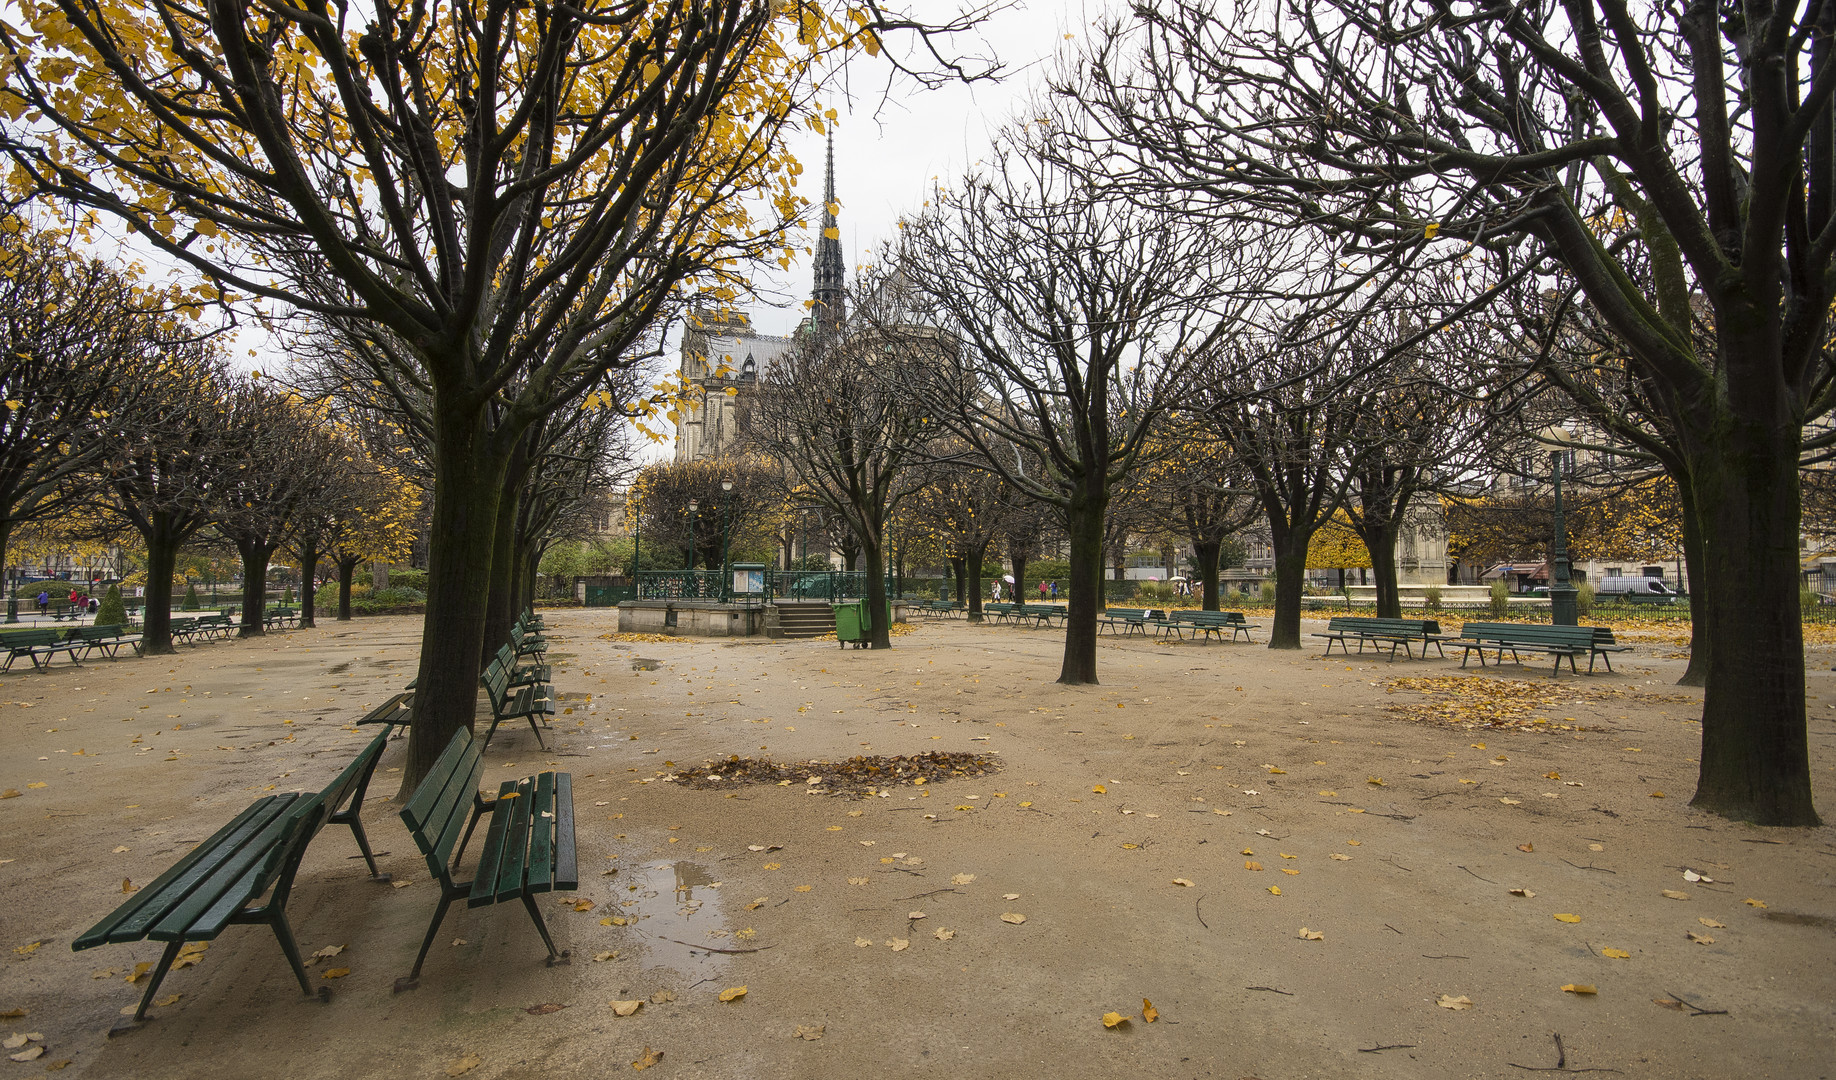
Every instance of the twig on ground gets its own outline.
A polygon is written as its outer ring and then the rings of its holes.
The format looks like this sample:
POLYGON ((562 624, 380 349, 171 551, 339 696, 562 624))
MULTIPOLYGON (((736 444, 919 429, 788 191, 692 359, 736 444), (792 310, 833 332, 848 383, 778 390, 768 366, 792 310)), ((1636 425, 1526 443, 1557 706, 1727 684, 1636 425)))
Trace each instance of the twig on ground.
POLYGON ((1464 865, 1456 864, 1457 868, 1461 869, 1478 879, 1492 884, 1498 884, 1494 880, 1483 877, 1464 865))
POLYGON ((1202 894, 1201 896, 1195 898, 1195 916, 1203 928, 1209 929, 1208 925, 1202 917, 1199 906, 1203 898, 1202 894))
POLYGON ((1245 988, 1249 990, 1274 992, 1286 996, 1294 996, 1293 993, 1269 986, 1250 986, 1245 988))
POLYGON ((912 896, 899 898, 893 898, 897 901, 913 900, 926 898, 943 893, 954 893, 957 891, 952 887, 945 887, 912 896))
POLYGON ((775 944, 750 948, 725 948, 715 947, 681 941, 677 939, 662 939, 694 949, 698 949, 707 952, 721 954, 744 954, 761 952, 777 946, 775 944))
POLYGON ((1455 959, 1466 960, 1471 958, 1462 955, 1446 954, 1436 955, 1422 954, 1422 957, 1428 959, 1455 959))
POLYGON ((1612 869, 1598 867, 1591 864, 1586 866, 1582 866, 1564 858, 1560 860, 1577 869, 1587 870, 1591 870, 1613 874, 1618 873, 1612 869))
POLYGON ((1388 923, 1384 924, 1385 928, 1390 930, 1396 933, 1400 936, 1406 936, 1403 932, 1388 923))
POLYGON ((1416 1048, 1416 1044, 1384 1044, 1366 1048, 1358 1048, 1358 1052, 1371 1053, 1379 1052, 1391 1049, 1404 1048, 1416 1048))
POLYGON ((1558 1053, 1558 1061, 1555 1066, 1545 1067, 1528 1066, 1512 1062, 1506 1062, 1512 1067, 1528 1071, 1543 1071, 1569 1073, 1608 1072, 1621 1072, 1617 1069, 1597 1067, 1581 1068, 1571 1068, 1566 1066, 1566 1052, 1560 1034, 1552 1034, 1558 1053))
POLYGON ((1672 999, 1692 1010, 1691 1016, 1718 1015, 1729 1015, 1729 1011, 1724 1009, 1715 1010, 1705 1009, 1680 997, 1673 992, 1667 992, 1672 999))

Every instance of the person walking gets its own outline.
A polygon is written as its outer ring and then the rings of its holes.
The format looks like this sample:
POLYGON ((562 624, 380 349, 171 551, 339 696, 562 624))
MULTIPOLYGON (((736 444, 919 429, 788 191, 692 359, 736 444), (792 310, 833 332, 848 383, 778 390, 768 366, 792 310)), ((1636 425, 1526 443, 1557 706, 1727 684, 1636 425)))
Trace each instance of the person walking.
POLYGON ((50 599, 47 591, 41 589, 41 591, 36 600, 39 613, 42 616, 48 613, 48 608, 50 599))
POLYGON ((1055 579, 1050 582, 1050 597, 1055 603, 1058 598, 1059 591, 1057 582, 1055 579))

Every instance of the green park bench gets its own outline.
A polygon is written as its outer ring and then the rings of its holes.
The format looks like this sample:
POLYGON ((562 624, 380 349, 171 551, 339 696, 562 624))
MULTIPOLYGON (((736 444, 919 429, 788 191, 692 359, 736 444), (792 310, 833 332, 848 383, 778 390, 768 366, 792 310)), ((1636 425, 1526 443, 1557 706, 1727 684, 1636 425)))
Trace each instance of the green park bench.
POLYGON ((494 658, 481 676, 492 710, 492 721, 480 749, 486 748, 500 723, 507 719, 523 718, 528 721, 542 748, 546 748, 537 719, 554 715, 556 710, 552 687, 545 683, 513 684, 509 669, 494 658))
POLYGON ((123 646, 131 646, 137 656, 141 653, 141 636, 120 625, 93 625, 74 628, 68 632, 68 640, 73 644, 80 644, 83 649, 83 655, 74 659, 87 659, 91 653, 99 651, 113 660, 123 646))
POLYGON ((13 662, 22 656, 30 659, 35 668, 42 670, 48 667, 53 657, 60 652, 68 654, 74 662, 80 662, 76 654, 84 646, 70 641, 65 630, 55 629, 26 629, 10 631, 0 636, 0 647, 6 650, 6 659, 0 666, 0 672, 9 671, 13 662))
POLYGON ((208 639, 214 636, 229 637, 239 629, 232 615, 219 614, 171 619, 171 634, 175 641, 181 640, 189 644, 200 638, 208 639))
POLYGON ((413 691, 404 691, 389 698, 357 721, 357 727, 380 724, 385 726, 385 735, 393 732, 396 727, 406 728, 412 725, 412 707, 414 695, 413 691))
POLYGON ((1020 604, 1013 618, 1033 620, 1035 626, 1050 625, 1052 620, 1056 619, 1062 621, 1068 620, 1068 611, 1064 606, 1052 604, 1020 604))
POLYGON ((502 782, 494 799, 487 801, 477 791, 483 771, 483 743, 463 728, 456 732, 438 761, 418 785, 400 815, 440 885, 439 901, 411 973, 395 982, 396 992, 417 988, 422 967, 449 906, 462 898, 473 908, 520 898, 548 950, 547 964, 565 962, 566 953, 558 953, 534 899, 537 894, 578 888, 571 776, 566 773, 547 772, 502 782), (457 881, 455 873, 478 819, 488 813, 490 818, 484 844, 471 880, 457 881))
POLYGON ((534 683, 545 683, 551 680, 551 669, 549 665, 542 663, 523 665, 517 663, 518 658, 512 646, 507 643, 499 648, 494 659, 510 673, 510 685, 519 686, 534 683))
POLYGON ((1014 610, 1018 605, 1012 603, 998 602, 986 602, 981 606, 984 617, 998 622, 1011 617, 1014 610))
POLYGON ((1125 636, 1131 632, 1137 632, 1145 637, 1147 633, 1146 628, 1149 621, 1160 618, 1162 613, 1157 609, 1109 607, 1105 610, 1099 620, 1099 630, 1106 625, 1113 635, 1125 636), (1122 628, 1119 632, 1116 628, 1119 624, 1122 628))
POLYGON ((1239 634, 1246 640, 1253 640, 1248 631, 1258 627, 1254 624, 1248 624, 1243 613, 1235 612, 1192 610, 1176 610, 1168 613, 1167 617, 1153 621, 1161 633, 1170 633, 1182 640, 1185 632, 1190 631, 1206 640, 1215 635, 1222 639, 1227 635, 1234 641, 1239 634))
POLYGON ((1465 667, 1473 652, 1478 651, 1482 667, 1486 664, 1485 651, 1492 650, 1501 664, 1504 652, 1511 652, 1514 662, 1521 663, 1520 652, 1540 652, 1554 658, 1552 676, 1559 673, 1562 660, 1567 657, 1572 672, 1579 674, 1574 660, 1583 654, 1590 659, 1589 674, 1593 673, 1596 658, 1604 659, 1611 673, 1610 653, 1630 651, 1630 647, 1616 643, 1611 629, 1607 627, 1468 622, 1463 627, 1460 637, 1448 641, 1467 649, 1460 666, 1465 667))
MULTIPOLYGON (((366 788, 386 741, 386 734, 375 739, 320 793, 286 793, 261 797, 220 830, 188 852, 178 862, 71 943, 74 952, 105 944, 152 940, 166 943, 132 1020, 142 1021, 162 982, 187 943, 213 940, 232 924, 266 923, 272 928, 305 994, 314 994, 284 910, 306 846, 325 823, 349 824, 376 881, 389 880, 377 872, 359 817, 366 788)), ((322 999, 329 999, 329 987, 316 991, 322 999)))
POLYGON ((546 651, 546 640, 539 634, 529 633, 520 623, 513 626, 510 633, 510 642, 519 658, 526 656, 539 656, 546 651))
POLYGON ((1327 639, 1326 656, 1335 642, 1349 655, 1348 640, 1357 640, 1361 654, 1366 643, 1371 643, 1378 652, 1388 644, 1392 661, 1399 646, 1413 659, 1413 645, 1420 643, 1426 659, 1426 649, 1432 644, 1443 657, 1442 642, 1447 639, 1441 632, 1437 619, 1398 619, 1345 616, 1329 618, 1327 632, 1316 632, 1310 635, 1327 639))
POLYGON ((299 613, 298 609, 285 606, 276 606, 268 608, 264 614, 264 628, 269 629, 285 628, 297 622, 299 613))

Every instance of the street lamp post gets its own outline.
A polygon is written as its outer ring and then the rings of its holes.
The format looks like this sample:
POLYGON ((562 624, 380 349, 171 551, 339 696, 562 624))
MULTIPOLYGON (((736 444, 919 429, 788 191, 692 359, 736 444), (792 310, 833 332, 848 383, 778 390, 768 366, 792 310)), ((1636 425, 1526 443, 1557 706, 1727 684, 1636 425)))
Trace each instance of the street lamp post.
MULTIPOLYGON (((1551 583, 1549 588, 1553 625, 1573 626, 1578 624, 1577 596, 1578 590, 1572 585, 1562 499, 1561 479, 1564 449, 1560 448, 1551 451, 1552 482, 1554 495, 1553 538, 1550 557, 1551 583)), ((1552 427, 1545 432, 1545 438, 1563 448, 1572 441, 1572 436, 1562 428, 1552 427)))
POLYGON ((727 477, 721 480, 721 487, 723 494, 721 502, 722 539, 721 572, 722 576, 721 591, 722 599, 726 598, 731 577, 729 562, 729 497, 735 485, 734 479, 727 477))
POLYGON ((691 498, 688 502, 687 507, 690 519, 690 549, 688 563, 688 570, 692 572, 695 568, 697 552, 696 550, 697 528, 699 513, 699 499, 691 498))

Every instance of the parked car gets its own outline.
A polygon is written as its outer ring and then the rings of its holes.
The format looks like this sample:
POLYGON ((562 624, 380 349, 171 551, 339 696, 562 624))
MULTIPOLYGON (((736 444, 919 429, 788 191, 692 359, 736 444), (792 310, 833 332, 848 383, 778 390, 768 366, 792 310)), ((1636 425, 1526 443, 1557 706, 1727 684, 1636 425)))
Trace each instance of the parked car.
POLYGON ((1642 602, 1672 603, 1678 599, 1678 594, 1669 588, 1661 579, 1649 577, 1618 576, 1602 578, 1595 583, 1596 595, 1605 598, 1610 597, 1631 599, 1635 597, 1642 602))

